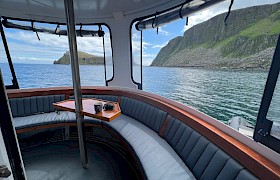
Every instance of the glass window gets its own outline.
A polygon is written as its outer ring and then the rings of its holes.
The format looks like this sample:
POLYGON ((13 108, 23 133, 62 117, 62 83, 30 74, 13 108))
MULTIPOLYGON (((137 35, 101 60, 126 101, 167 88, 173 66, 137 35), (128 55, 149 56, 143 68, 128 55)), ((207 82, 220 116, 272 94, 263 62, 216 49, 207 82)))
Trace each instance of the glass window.
POLYGON ((111 38, 110 31, 107 26, 102 26, 103 30, 105 31, 104 42, 105 57, 106 69, 106 84, 107 86, 107 82, 108 82, 113 79, 114 72, 113 65, 114 67, 113 62, 112 52, 111 43, 111 38))
MULTIPOLYGON (((110 31, 106 26, 102 25, 101 28, 105 34, 104 38, 102 37, 77 37, 77 41, 78 49, 80 57, 79 56, 80 66, 80 70, 81 86, 104 86, 108 80, 112 79, 113 74, 113 70, 112 55, 111 46, 110 31), (106 71, 106 78, 105 75, 105 69, 106 71), (104 60, 105 57, 105 62, 104 60)), ((83 26, 82 29, 85 30, 97 30, 100 28, 97 26, 83 26)), ((75 29, 79 29, 78 25, 75 29)))
POLYGON ((0 47, 0 65, 1 71, 5 85, 12 85, 12 79, 13 79, 9 66, 4 47, 2 40, 1 38, 0 47))
POLYGON ((230 123, 232 118, 234 118, 241 122, 236 129, 240 131, 250 131, 248 136, 252 136, 256 122, 266 80, 280 30, 279 28, 279 17, 278 4, 272 1, 266 2, 254 1, 245 3, 241 0, 235 0, 232 10, 225 26, 224 20, 230 3, 227 1, 189 16, 188 19, 188 25, 186 27, 186 19, 181 19, 154 29, 143 30, 143 66, 143 90, 158 94, 192 107, 226 124, 230 123))
MULTIPOLYGON (((132 76, 133 80, 136 84, 140 85, 142 80, 141 63, 141 49, 143 48, 141 45, 141 31, 137 31, 135 28, 135 24, 136 24, 135 22, 132 26, 132 35, 131 39, 132 49, 132 61, 131 59, 132 65, 132 76)), ((143 87, 139 88, 142 89, 142 88, 143 87)))
MULTIPOLYGON (((9 28, 4 28, 16 74, 20 88, 48 87, 67 86, 72 86, 72 80, 71 67, 70 65, 68 40, 67 36, 42 33, 35 34, 35 32, 9 28)), ((103 48, 103 37, 77 37, 77 41, 80 70, 81 85, 86 86, 92 85, 105 86, 104 49, 105 49, 107 80, 111 79, 113 75, 111 43, 109 29, 103 25, 101 26, 105 33, 104 42, 105 47, 103 48)), ((39 23, 35 22, 34 25, 35 28, 45 28, 53 30, 66 30, 66 26, 62 25, 58 26, 54 24, 39 23)), ((4 75, 4 81, 6 85, 10 85, 10 78, 8 64, 2 62, 5 52, 1 56, 1 69, 4 75)), ((94 24, 94 26, 84 25, 81 30, 97 30, 100 28, 94 24)), ((31 26, 31 22, 15 21, 9 21, 11 22, 27 26, 31 26)), ((76 26, 77 31, 82 27, 76 26)), ((1 48, 2 53, 3 48, 1 48)))
POLYGON ((275 137, 279 139, 280 139, 280 86, 279 77, 278 75, 278 80, 274 91, 272 100, 270 105, 269 108, 267 115, 267 119, 271 121, 273 121, 273 125, 270 134, 275 137))

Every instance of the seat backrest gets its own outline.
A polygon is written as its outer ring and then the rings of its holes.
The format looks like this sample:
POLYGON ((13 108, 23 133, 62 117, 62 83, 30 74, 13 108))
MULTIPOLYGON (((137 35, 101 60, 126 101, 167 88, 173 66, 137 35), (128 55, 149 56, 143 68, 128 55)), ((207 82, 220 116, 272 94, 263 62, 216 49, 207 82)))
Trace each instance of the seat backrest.
POLYGON ((56 95, 40 96, 27 97, 19 98, 15 98, 9 99, 11 109, 13 117, 19 117, 32 115, 42 113, 46 113, 55 111, 55 109, 53 105, 53 103, 65 100, 65 95, 63 94, 59 95, 56 95))
POLYGON ((216 146, 211 142, 200 134, 188 126, 184 123, 172 117, 169 121, 166 129, 164 135, 164 137, 182 159, 188 167, 193 173, 197 179, 247 179, 245 180, 254 179, 258 179, 254 176, 242 166, 222 150, 216 146))
POLYGON ((146 103, 133 99, 126 97, 121 97, 120 107, 123 114, 127 115, 141 122, 152 129, 157 132, 159 132, 160 128, 162 127, 163 123, 167 116, 167 113, 163 111, 158 108, 146 103))

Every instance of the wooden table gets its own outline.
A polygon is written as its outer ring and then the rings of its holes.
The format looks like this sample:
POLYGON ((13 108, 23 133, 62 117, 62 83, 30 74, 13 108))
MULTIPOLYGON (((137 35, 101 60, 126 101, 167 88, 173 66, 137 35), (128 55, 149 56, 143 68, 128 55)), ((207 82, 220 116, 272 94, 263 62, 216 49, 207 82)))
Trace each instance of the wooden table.
MULTIPOLYGON (((121 114, 121 109, 120 111, 119 103, 115 102, 113 102, 97 99, 92 98, 90 99, 82 99, 83 109, 81 113, 86 116, 87 116, 110 122, 121 114), (105 111, 104 109, 100 112, 96 114, 95 112, 94 105, 95 104, 100 102, 103 104, 110 103, 114 104, 114 109, 112 110, 107 110, 105 111)), ((75 112, 75 101, 73 100, 64 100, 66 101, 56 102, 58 103, 53 103, 53 106, 58 109, 69 111, 71 112, 75 112)))

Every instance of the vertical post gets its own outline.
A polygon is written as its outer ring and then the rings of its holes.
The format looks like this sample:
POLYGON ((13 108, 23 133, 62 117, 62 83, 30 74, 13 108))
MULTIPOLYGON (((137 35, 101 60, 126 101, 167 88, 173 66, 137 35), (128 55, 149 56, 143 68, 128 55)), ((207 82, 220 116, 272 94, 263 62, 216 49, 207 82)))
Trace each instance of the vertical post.
POLYGON ((104 68, 105 82, 106 86, 108 86, 107 79, 106 65, 106 56, 105 49, 105 45, 104 34, 102 38, 103 40, 103 50, 104 64, 104 68))
POLYGON ((141 49, 140 56, 140 73, 141 73, 140 75, 141 79, 140 84, 141 82, 140 90, 143 90, 143 63, 142 65, 143 57, 142 59, 143 55, 142 57, 143 49, 143 34, 141 29, 141 44, 140 51, 141 49))
POLYGON ((6 54, 10 69, 13 79, 12 80, 12 84, 13 84, 11 88, 14 89, 19 89, 18 81, 17 80, 13 65, 12 60, 10 55, 9 50, 7 43, 7 42, 4 31, 3 26, 0 18, 0 27, 1 35, 2 39, 6 54))
POLYGON ((10 163, 13 176, 14 180, 25 180, 26 178, 24 167, 18 142, 17 137, 15 130, 13 126, 12 118, 12 114, 9 105, 9 103, 5 88, 1 70, 0 71, 0 122, 0 128, 3 135, 3 138, 7 152, 10 163))
POLYGON ((73 0, 64 0, 66 16, 67 24, 67 33, 68 37, 70 54, 70 58, 72 74, 73 85, 75 98, 75 109, 77 121, 78 134, 79 140, 79 144, 81 161, 81 165, 85 168, 86 168, 87 160, 86 148, 84 139, 83 122, 83 117, 81 113, 82 109, 83 109, 82 105, 81 90, 80 77, 78 59, 77 47, 76 36, 75 24, 74 13, 73 0))

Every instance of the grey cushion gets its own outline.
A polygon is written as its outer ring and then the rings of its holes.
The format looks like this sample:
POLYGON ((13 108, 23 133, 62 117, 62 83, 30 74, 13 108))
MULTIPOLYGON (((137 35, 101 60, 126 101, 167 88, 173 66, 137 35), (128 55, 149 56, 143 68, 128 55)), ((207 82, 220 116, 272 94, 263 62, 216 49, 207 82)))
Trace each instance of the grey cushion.
POLYGON ((170 145, 163 139, 154 131, 148 127, 143 124, 132 118, 122 114, 114 120, 108 123, 107 124, 114 128, 117 131, 128 141, 135 151, 139 158, 142 164, 149 179, 155 179, 168 180, 176 178, 177 179, 196 179, 191 172, 170 145))
MULTIPOLYGON (((49 124, 54 123, 72 122, 76 122, 76 117, 75 113, 70 112, 66 111, 61 111, 59 114, 55 112, 39 114, 30 116, 21 117, 17 117, 13 118, 13 122, 14 126, 16 129, 20 129, 30 127, 41 125, 49 124)), ((97 123, 101 121, 87 116, 84 118, 86 123, 97 123)))
POLYGON ((254 176, 232 158, 204 137, 188 126, 175 118, 171 118, 166 129, 164 136, 166 140, 174 149, 193 173, 197 179, 202 179, 256 179, 254 176))
POLYGON ((75 113, 64 111, 59 114, 58 114, 55 112, 40 114, 29 116, 21 117, 17 117, 13 118, 13 122, 16 129, 24 128, 32 126, 47 124, 55 122, 64 122, 71 121, 69 120, 75 121, 76 118, 75 113))
POLYGON ((55 110, 53 103, 65 100, 65 95, 51 95, 47 96, 35 96, 31 97, 17 98, 9 99, 11 109, 13 117, 20 117, 32 115, 40 113, 43 113, 54 112, 55 110))
POLYGON ((127 115, 141 122, 152 129, 157 132, 159 132, 160 128, 161 128, 163 123, 167 116, 167 113, 153 106, 143 102, 129 98, 125 97, 121 97, 121 102, 120 106, 122 113, 123 114, 127 115))

